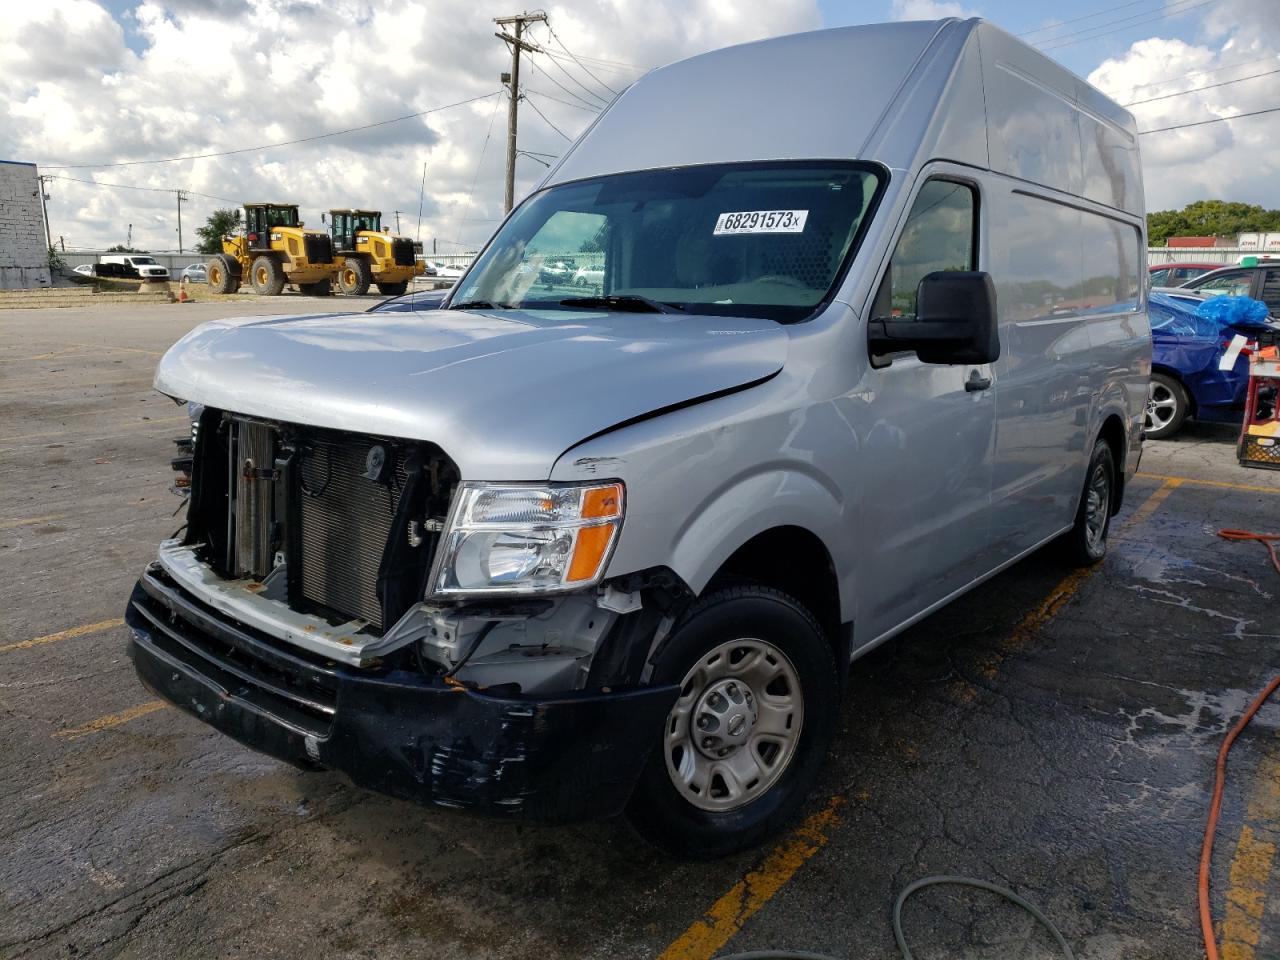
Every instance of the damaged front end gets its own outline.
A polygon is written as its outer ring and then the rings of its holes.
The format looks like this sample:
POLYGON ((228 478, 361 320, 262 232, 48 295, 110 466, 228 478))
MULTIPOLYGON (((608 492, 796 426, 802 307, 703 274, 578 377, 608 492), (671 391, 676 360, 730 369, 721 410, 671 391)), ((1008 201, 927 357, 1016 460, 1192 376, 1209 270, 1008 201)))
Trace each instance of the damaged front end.
POLYGON ((615 814, 625 803, 678 691, 640 685, 644 661, 683 599, 681 584, 659 572, 605 583, 600 578, 621 519, 621 497, 567 489, 541 490, 528 509, 530 487, 463 484, 454 463, 434 444, 278 423, 207 408, 198 410, 190 457, 174 468, 190 475, 186 535, 166 542, 135 588, 126 616, 134 634, 129 650, 142 681, 161 696, 249 746, 298 765, 340 769, 362 786, 417 801, 541 819, 574 819, 615 814))

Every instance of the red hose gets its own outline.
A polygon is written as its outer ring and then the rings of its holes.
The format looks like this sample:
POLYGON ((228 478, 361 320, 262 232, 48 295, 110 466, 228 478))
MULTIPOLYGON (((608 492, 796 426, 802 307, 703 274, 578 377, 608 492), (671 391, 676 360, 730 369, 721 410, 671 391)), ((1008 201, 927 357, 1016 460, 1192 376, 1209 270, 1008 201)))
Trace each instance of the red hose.
MULTIPOLYGON (((1224 792, 1227 760, 1231 747, 1269 697, 1280 687, 1280 676, 1276 676, 1257 696, 1224 740, 1217 757, 1215 784, 1201 852, 1198 887, 1201 928, 1208 960, 1220 960, 1210 908, 1210 876, 1213 845, 1224 792)), ((1257 540, 1267 547, 1273 567, 1280 573, 1280 559, 1277 555, 1275 543, 1280 540, 1280 534, 1261 534, 1245 531, 1226 529, 1219 531, 1219 536, 1229 540, 1257 540)))

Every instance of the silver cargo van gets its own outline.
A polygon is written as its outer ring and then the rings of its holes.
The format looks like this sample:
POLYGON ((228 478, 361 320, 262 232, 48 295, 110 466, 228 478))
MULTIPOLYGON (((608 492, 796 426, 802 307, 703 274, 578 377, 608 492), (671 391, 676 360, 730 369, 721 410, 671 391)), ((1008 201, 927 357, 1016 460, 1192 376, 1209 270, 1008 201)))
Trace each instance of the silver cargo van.
POLYGON ((715 856, 758 842, 798 810, 829 746, 850 661, 1030 552, 1056 540, 1083 564, 1103 558, 1109 523, 1138 464, 1151 350, 1146 312, 1143 189, 1131 115, 1040 53, 979 19, 825 30, 724 49, 652 71, 620 95, 500 226, 440 310, 214 321, 185 336, 161 360, 155 386, 196 411, 191 452, 175 464, 190 475, 186 532, 163 544, 127 604, 135 669, 151 690, 247 745, 301 766, 344 770, 357 784, 404 798, 511 817, 565 819, 629 813, 644 837, 683 856, 715 856), (549 263, 599 266, 591 288, 547 279, 549 263))

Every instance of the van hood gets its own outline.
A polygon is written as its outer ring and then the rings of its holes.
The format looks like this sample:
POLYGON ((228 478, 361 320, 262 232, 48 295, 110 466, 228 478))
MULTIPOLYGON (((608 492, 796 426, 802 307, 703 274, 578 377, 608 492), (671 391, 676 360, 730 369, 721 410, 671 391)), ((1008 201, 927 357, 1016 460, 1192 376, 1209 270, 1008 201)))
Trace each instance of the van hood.
POLYGON ((214 321, 198 327, 175 344, 160 361, 154 386, 166 395, 230 411, 289 422, 436 443, 457 463, 465 480, 545 480, 561 453, 585 439, 631 419, 767 379, 783 368, 789 339, 785 329, 769 320, 691 315, 540 311, 444 311, 261 317, 214 321))

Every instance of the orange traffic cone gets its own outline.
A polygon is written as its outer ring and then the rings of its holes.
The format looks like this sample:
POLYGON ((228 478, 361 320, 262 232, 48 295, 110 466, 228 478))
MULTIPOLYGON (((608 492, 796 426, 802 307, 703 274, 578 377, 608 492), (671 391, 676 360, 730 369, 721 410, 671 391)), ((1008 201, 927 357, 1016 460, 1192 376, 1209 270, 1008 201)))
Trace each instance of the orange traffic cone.
POLYGON ((177 302, 182 303, 190 302, 191 300, 186 289, 186 279, 184 276, 180 281, 179 289, 177 298, 177 302))

